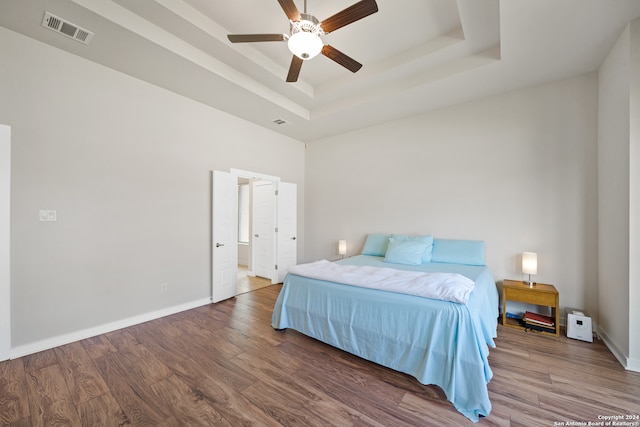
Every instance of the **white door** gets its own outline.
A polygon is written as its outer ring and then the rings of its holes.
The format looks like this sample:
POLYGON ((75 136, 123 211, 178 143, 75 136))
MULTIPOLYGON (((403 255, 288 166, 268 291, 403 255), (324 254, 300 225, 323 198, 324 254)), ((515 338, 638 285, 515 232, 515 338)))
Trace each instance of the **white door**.
POLYGON ((4 125, 0 125, 0 361, 9 359, 11 344, 11 318, 10 311, 11 307, 10 288, 10 179, 11 127, 4 125))
POLYGON ((258 181, 254 183, 253 190, 252 240, 253 262, 253 270, 256 276, 272 279, 274 277, 275 265, 275 197, 274 182, 266 181, 258 181))
POLYGON ((297 261, 297 185, 292 183, 278 182, 277 205, 277 278, 273 279, 273 283, 282 283, 290 265, 296 265, 297 261))
POLYGON ((237 213, 238 207, 237 194, 237 179, 228 172, 213 171, 212 198, 212 302, 218 302, 233 297, 237 294, 237 213))

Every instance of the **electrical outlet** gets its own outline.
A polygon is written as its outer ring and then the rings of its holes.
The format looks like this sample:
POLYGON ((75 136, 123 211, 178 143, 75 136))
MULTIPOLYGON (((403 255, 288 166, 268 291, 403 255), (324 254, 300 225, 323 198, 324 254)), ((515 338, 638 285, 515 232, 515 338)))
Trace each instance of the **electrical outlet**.
POLYGON ((162 293, 166 293, 168 289, 168 287, 167 283, 162 283, 160 286, 160 292, 162 293))

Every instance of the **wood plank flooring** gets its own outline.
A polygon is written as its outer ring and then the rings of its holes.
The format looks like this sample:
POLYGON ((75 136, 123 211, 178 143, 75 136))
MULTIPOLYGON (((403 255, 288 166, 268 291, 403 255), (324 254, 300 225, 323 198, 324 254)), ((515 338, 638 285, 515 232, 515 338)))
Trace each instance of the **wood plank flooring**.
MULTIPOLYGON (((276 332, 270 326, 272 308, 281 286, 275 285, 240 295, 235 298, 17 359, 0 363, 0 426, 96 426, 103 425, 126 426, 246 426, 418 426, 473 425, 455 410, 438 387, 421 385, 413 378, 363 360, 292 331, 276 332)), ((557 426, 571 422, 598 422, 600 416, 637 416, 640 412, 640 374, 625 371, 601 342, 589 343, 500 327, 497 348, 491 349, 490 362, 494 375, 489 387, 493 410, 489 417, 481 419, 477 425, 496 426, 557 426)))
POLYGON ((237 293, 238 295, 242 294, 266 287, 272 285, 271 280, 265 278, 254 276, 249 276, 247 266, 242 265, 238 265, 238 270, 237 293))

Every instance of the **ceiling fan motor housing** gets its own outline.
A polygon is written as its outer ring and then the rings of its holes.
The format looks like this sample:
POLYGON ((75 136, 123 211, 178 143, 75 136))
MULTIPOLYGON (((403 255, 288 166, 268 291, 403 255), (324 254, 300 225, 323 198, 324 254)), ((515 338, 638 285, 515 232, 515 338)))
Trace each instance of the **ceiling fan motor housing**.
POLYGON ((315 16, 304 13, 300 13, 301 19, 298 21, 290 21, 290 26, 291 36, 289 37, 288 44, 290 50, 301 59, 306 60, 310 59, 316 56, 321 52, 323 45, 320 36, 325 34, 319 22, 315 16))

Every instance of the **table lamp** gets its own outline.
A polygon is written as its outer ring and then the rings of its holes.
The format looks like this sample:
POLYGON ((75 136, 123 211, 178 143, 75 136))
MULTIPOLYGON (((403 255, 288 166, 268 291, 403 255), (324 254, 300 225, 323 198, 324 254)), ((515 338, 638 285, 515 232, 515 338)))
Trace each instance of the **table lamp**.
POLYGON ((339 240, 338 243, 338 253, 343 259, 347 252, 347 245, 346 240, 339 240))
POLYGON ((532 252, 522 252, 522 272, 529 275, 529 278, 527 282, 524 282, 529 284, 529 287, 533 287, 535 284, 531 279, 531 275, 537 274, 537 254, 532 252))

